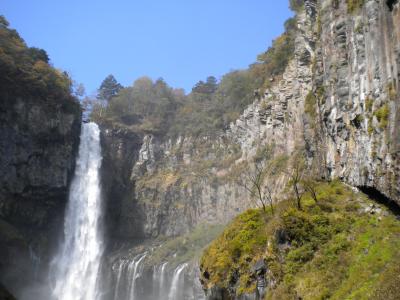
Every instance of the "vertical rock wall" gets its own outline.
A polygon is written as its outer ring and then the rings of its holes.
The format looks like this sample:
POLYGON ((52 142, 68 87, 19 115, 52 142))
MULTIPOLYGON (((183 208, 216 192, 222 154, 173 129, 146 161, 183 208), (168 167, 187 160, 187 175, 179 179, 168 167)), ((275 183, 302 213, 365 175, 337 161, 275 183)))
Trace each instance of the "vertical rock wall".
POLYGON ((54 243, 62 233, 63 223, 63 213, 67 198, 69 181, 73 172, 75 161, 75 154, 78 146, 81 122, 81 110, 79 105, 73 98, 54 101, 32 97, 24 97, 7 94, 2 94, 0 101, 0 241, 0 280, 13 290, 21 292, 20 284, 26 287, 29 279, 35 278, 40 259, 45 264, 54 243))

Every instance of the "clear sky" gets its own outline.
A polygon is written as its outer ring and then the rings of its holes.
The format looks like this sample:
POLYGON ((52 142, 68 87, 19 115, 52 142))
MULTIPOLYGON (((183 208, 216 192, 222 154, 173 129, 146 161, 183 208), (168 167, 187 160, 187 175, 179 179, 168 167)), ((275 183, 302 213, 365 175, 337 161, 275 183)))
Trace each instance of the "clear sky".
POLYGON ((111 72, 122 85, 131 85, 136 78, 145 75, 155 78, 163 77, 172 87, 182 87, 188 92, 196 82, 212 74, 218 78, 230 70, 245 68, 255 60, 257 55, 267 49, 273 39, 283 31, 283 22, 292 15, 289 9, 287 0, 126 0, 0 0, 0 14, 4 14, 10 23, 11 27, 16 29, 29 45, 45 49, 55 67, 68 71, 75 80, 84 84, 88 94, 94 92, 106 76, 111 72))

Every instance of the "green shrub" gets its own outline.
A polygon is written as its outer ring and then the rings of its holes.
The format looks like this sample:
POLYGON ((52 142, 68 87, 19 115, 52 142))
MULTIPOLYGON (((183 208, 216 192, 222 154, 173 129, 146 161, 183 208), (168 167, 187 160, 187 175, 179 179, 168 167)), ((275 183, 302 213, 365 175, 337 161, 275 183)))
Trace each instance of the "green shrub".
POLYGON ((367 97, 365 100, 365 108, 367 112, 371 112, 373 107, 373 104, 374 102, 372 98, 367 97))
POLYGON ((315 119, 317 113, 316 109, 317 100, 313 92, 311 90, 307 95, 305 99, 304 109, 307 114, 314 119, 315 119))
POLYGON ((390 109, 388 104, 384 104, 384 105, 374 112, 374 115, 377 119, 380 125, 381 130, 382 129, 386 129, 388 125, 388 121, 390 113, 390 109))
POLYGON ((0 16, 0 93, 17 96, 35 95, 52 102, 49 103, 68 101, 75 102, 76 99, 71 96, 72 82, 67 73, 58 70, 52 67, 49 63, 49 57, 45 51, 36 47, 28 48, 24 41, 14 29, 8 28, 9 24, 3 16, 0 16))
POLYGON ((320 183, 317 188, 318 202, 314 202, 309 194, 304 195, 304 202, 310 203, 302 212, 292 207, 290 198, 277 204, 277 212, 273 217, 265 218, 259 210, 251 210, 239 216, 227 227, 222 235, 211 243, 210 247, 205 250, 201 259, 201 270, 209 273, 209 280, 205 280, 208 287, 215 285, 222 287, 235 286, 238 294, 255 290, 255 279, 251 269, 255 262, 261 258, 266 261, 271 275, 276 285, 267 293, 267 299, 291 299, 295 297, 305 299, 397 299, 399 282, 400 248, 400 222, 391 214, 378 216, 360 212, 360 204, 368 206, 371 202, 363 194, 356 193, 336 180, 330 183, 320 183), (277 239, 277 231, 286 237, 282 240, 277 239), (239 276, 237 283, 231 281, 239 276))
POLYGON ((365 2, 365 0, 346 0, 347 4, 347 9, 349 13, 354 13, 358 11, 364 4, 365 2))

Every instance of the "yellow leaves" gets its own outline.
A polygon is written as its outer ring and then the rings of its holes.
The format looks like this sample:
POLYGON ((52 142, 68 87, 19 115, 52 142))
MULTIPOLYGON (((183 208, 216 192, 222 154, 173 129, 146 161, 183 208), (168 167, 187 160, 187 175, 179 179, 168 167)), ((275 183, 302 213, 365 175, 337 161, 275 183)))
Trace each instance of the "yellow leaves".
POLYGON ((34 64, 33 69, 37 72, 44 75, 48 73, 50 68, 48 64, 40 60, 34 64))

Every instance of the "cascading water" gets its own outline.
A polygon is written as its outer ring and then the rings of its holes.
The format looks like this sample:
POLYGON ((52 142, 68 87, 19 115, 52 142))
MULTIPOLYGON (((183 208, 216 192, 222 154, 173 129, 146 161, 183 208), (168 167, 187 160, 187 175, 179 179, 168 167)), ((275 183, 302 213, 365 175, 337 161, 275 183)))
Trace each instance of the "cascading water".
POLYGON ((147 254, 144 253, 137 256, 133 260, 127 259, 122 259, 114 265, 114 269, 116 269, 117 275, 116 283, 115 287, 114 300, 135 300, 137 292, 136 289, 136 281, 141 275, 143 268, 143 262, 147 254))
POLYGON ((151 251, 134 256, 128 255, 114 260, 112 267, 114 279, 114 291, 113 300, 204 300, 205 296, 200 283, 198 267, 189 262, 181 264, 174 268, 169 268, 171 262, 165 262, 151 267, 147 265, 152 258, 151 251))
POLYGON ((55 300, 96 300, 99 296, 96 287, 99 275, 100 262, 103 250, 103 242, 100 228, 101 204, 101 198, 99 178, 99 171, 101 164, 100 130, 95 123, 88 123, 82 125, 78 158, 74 177, 71 185, 65 217, 64 229, 65 237, 58 253, 52 263, 51 274, 51 279, 55 283, 52 293, 55 300))
POLYGON ((162 295, 164 292, 165 286, 165 282, 166 268, 168 264, 168 262, 167 262, 163 264, 162 264, 160 268, 159 277, 159 297, 161 300, 162 295))
POLYGON ((173 300, 180 299, 183 289, 183 279, 184 279, 182 275, 184 275, 183 272, 184 270, 187 266, 187 264, 183 264, 177 268, 174 273, 171 286, 171 289, 169 293, 168 300, 173 300))

